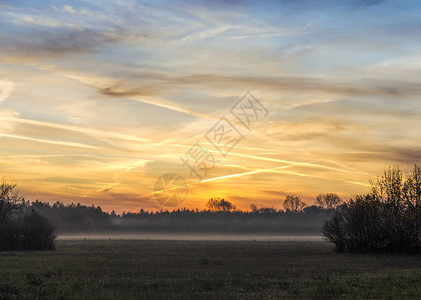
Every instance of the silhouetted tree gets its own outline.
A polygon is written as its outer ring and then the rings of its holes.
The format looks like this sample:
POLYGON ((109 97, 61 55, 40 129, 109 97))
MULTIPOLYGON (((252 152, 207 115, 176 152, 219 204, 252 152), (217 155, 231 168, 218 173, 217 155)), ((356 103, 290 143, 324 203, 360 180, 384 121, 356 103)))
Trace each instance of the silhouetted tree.
POLYGON ((255 204, 251 204, 250 207, 251 211, 254 212, 258 212, 258 209, 256 205, 255 204))
POLYGON ((303 210, 305 206, 305 204, 300 198, 296 196, 288 195, 284 201, 283 204, 284 209, 288 211, 297 212, 299 212, 303 210))
POLYGON ((336 194, 332 193, 328 193, 326 194, 321 194, 316 197, 316 204, 321 207, 326 209, 330 209, 335 208, 342 203, 342 201, 340 197, 336 194))
POLYGON ((404 183, 402 190, 403 195, 406 202, 406 205, 414 207, 421 207, 421 165, 414 165, 414 167, 407 177, 406 181, 404 183))
POLYGON ((25 200, 23 196, 19 195, 19 194, 15 189, 16 185, 9 183, 3 178, 2 182, 0 185, 0 224, 4 223, 12 217, 18 211, 20 206, 23 205, 25 200))
POLYGON ((264 207, 258 208, 256 205, 252 204, 251 203, 250 207, 253 213, 268 214, 276 214, 277 212, 277 210, 272 207, 270 208, 266 208, 264 207))
POLYGON ((236 207, 230 202, 225 200, 225 199, 216 198, 213 198, 209 199, 206 205, 207 208, 212 211, 235 211, 236 209, 236 207))
POLYGON ((276 209, 272 208, 274 207, 268 208, 263 207, 259 209, 258 212, 264 214, 273 214, 277 213, 276 209))
POLYGON ((218 206, 219 202, 218 199, 210 198, 206 204, 206 208, 207 208, 211 211, 216 211, 218 210, 218 206))

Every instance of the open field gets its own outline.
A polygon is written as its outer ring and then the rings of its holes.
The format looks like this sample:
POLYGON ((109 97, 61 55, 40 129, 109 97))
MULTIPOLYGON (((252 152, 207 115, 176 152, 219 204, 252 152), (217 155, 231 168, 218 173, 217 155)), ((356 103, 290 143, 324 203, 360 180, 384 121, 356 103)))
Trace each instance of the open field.
POLYGON ((280 241, 284 242, 289 241, 321 241, 325 239, 320 235, 291 235, 257 234, 243 234, 201 233, 169 233, 165 234, 160 232, 156 233, 146 232, 141 233, 137 232, 133 233, 111 233, 91 234, 87 233, 81 234, 60 234, 57 239, 60 241, 73 240, 110 240, 108 239, 117 240, 154 240, 177 241, 255 241, 264 241, 275 242, 280 241))
POLYGON ((332 252, 331 245, 321 241, 278 241, 274 242, 250 241, 218 241, 82 240, 78 241, 60 240, 56 251, 48 252, 0 252, 0 298, 47 298, 52 299, 103 298, 198 298, 309 298, 393 298, 397 299, 415 298, 421 294, 421 256, 395 255, 362 255, 340 254, 332 252))

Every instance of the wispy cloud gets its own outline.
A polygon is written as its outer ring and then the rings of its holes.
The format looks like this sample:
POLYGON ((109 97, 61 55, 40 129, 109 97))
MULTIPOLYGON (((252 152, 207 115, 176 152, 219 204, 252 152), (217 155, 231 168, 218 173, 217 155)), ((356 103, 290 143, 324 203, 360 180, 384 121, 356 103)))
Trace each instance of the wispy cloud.
POLYGON ((0 81, 0 106, 5 99, 9 97, 13 90, 14 86, 12 82, 5 79, 1 80, 0 81))
MULTIPOLYGON (((159 208, 151 193, 155 178, 162 172, 179 172, 191 181, 189 170, 182 168, 180 159, 196 141, 203 141, 204 135, 222 116, 230 117, 246 137, 225 159, 220 161, 202 183, 192 185, 190 202, 183 203, 186 207, 202 207, 208 195, 227 195, 238 201, 237 206, 247 208, 250 195, 261 205, 276 207, 287 192, 301 194, 309 204, 317 192, 337 192, 345 197, 366 191, 369 174, 377 173, 390 164, 408 164, 420 160, 419 118, 421 89, 419 83, 421 78, 419 24, 421 5, 414 3, 396 3, 392 1, 261 1, 138 1, 123 0, 115 2, 74 1, 70 2, 1 2, 0 7, 0 67, 2 71, 0 82, 0 164, 3 174, 16 179, 30 198, 97 203, 103 206, 127 211, 138 207, 159 208), (229 114, 229 109, 247 90, 255 95, 270 111, 268 118, 258 120, 250 133, 229 114)), ((207 143, 203 143, 215 155, 220 155, 207 143)))

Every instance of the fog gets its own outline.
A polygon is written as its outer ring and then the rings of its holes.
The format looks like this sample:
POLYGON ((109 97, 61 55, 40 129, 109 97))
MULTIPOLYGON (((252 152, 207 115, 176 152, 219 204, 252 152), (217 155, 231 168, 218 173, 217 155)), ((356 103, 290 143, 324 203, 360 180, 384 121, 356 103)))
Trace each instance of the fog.
POLYGON ((105 233, 98 234, 82 233, 77 234, 64 234, 58 235, 57 240, 136 240, 163 240, 186 241, 322 241, 323 237, 320 235, 275 235, 253 234, 197 234, 185 233, 187 234, 177 233, 173 234, 167 233, 135 233, 131 234, 105 233))

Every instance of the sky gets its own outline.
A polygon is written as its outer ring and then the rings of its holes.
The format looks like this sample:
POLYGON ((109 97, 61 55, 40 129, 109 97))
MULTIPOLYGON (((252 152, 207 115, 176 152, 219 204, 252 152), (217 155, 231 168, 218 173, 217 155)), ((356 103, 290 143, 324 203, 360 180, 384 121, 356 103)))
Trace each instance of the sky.
POLYGON ((213 197, 225 198, 246 211, 252 204, 280 209, 286 195, 298 195, 310 206, 318 194, 333 192, 345 199, 367 192, 369 180, 389 166, 398 165, 405 169, 420 161, 421 96, 421 3, 417 1, 320 1, 304 0, 256 1, 0 1, 0 176, 17 183, 19 191, 29 200, 100 205, 105 210, 135 212, 141 208, 149 210, 188 208, 204 208, 207 200, 213 197), (179 198, 179 204, 168 209, 156 196, 161 186, 162 174, 176 174, 188 191, 186 198, 179 198))

